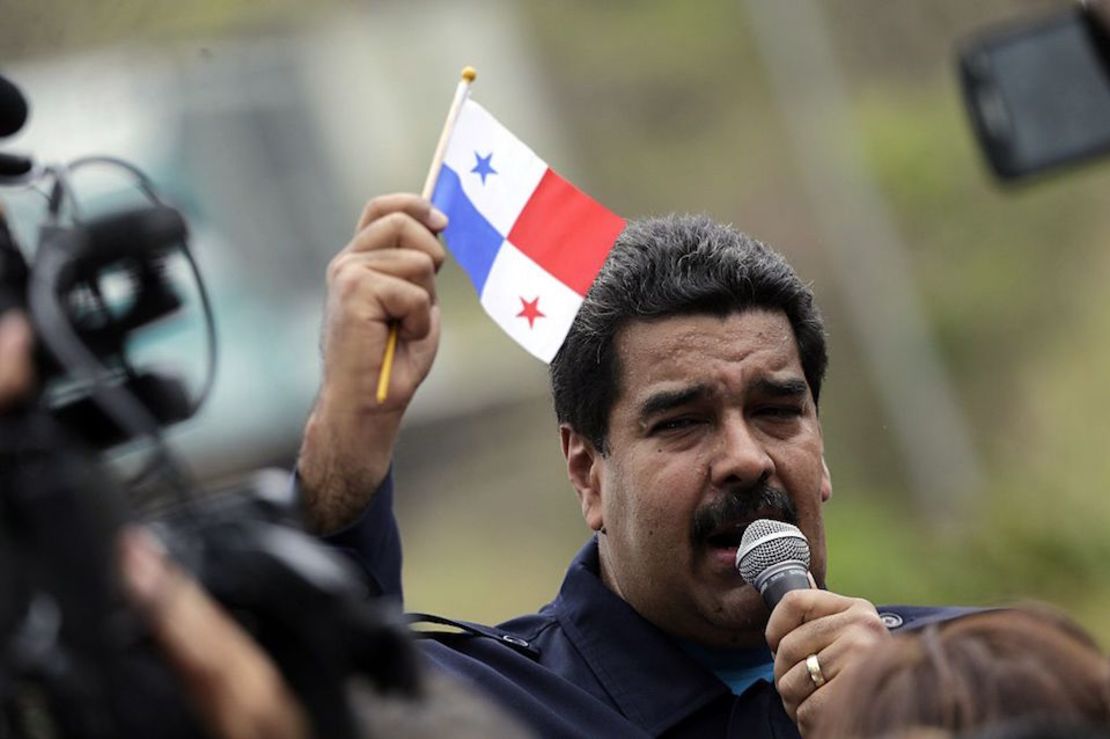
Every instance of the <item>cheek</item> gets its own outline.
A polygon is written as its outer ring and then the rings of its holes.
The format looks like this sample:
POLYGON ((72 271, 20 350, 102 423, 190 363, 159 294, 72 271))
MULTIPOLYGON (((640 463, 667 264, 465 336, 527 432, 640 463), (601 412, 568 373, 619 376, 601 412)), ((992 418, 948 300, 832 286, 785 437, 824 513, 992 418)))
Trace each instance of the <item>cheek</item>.
POLYGON ((823 459, 822 446, 818 438, 803 444, 785 445, 770 453, 778 476, 794 495, 807 500, 807 505, 819 503, 825 496, 825 483, 827 479, 823 459))
POLYGON ((633 546, 649 548, 656 542, 666 541, 672 542, 684 536, 689 527, 692 514, 700 498, 701 487, 697 483, 698 477, 697 466, 689 464, 679 465, 665 455, 653 453, 636 468, 640 474, 623 474, 624 467, 613 469, 609 489, 612 494, 607 497, 605 507, 607 519, 634 537, 633 546))
POLYGON ((699 459, 667 459, 657 454, 650 475, 645 476, 635 512, 646 535, 664 539, 672 545, 687 541, 694 512, 705 498, 707 491, 707 464, 699 459))

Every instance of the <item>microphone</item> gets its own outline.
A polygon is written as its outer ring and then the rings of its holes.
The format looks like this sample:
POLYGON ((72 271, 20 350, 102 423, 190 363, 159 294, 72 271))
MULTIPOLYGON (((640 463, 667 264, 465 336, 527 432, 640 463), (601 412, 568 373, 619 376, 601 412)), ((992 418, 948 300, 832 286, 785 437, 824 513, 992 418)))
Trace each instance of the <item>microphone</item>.
POLYGON ((797 527, 784 522, 766 519, 758 519, 750 524, 744 532, 736 557, 736 566, 742 578, 760 592, 768 608, 773 610, 788 591, 800 589, 812 588, 809 575, 810 551, 807 539, 797 527))
POLYGON ((27 102, 18 87, 2 76, 0 76, 0 137, 10 136, 22 128, 27 118, 28 112, 27 102))

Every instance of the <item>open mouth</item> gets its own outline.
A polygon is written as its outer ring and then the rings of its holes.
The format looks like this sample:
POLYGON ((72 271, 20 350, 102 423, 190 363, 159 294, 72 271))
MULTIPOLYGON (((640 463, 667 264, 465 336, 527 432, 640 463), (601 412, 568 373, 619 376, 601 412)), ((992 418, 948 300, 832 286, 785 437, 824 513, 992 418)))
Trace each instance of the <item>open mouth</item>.
POLYGON ((743 534, 747 527, 748 522, 730 525, 723 529, 713 533, 705 540, 710 548, 738 548, 740 544, 743 534))
POLYGON ((699 508, 694 514, 691 529, 691 539, 695 548, 699 548, 723 568, 733 569, 736 554, 748 525, 759 519, 782 521, 796 525, 797 517, 794 503, 785 492, 769 484, 762 482, 745 489, 726 490, 715 500, 699 508))
POLYGON ((717 527, 701 540, 703 554, 712 562, 715 569, 728 576, 737 574, 735 561, 743 535, 748 526, 755 518, 742 520, 735 520, 717 527))
POLYGON ((703 538, 704 545, 712 549, 736 551, 739 547, 744 533, 749 525, 755 520, 764 519, 784 521, 789 521, 789 515, 785 515, 782 511, 769 508, 762 508, 747 516, 719 524, 703 538))

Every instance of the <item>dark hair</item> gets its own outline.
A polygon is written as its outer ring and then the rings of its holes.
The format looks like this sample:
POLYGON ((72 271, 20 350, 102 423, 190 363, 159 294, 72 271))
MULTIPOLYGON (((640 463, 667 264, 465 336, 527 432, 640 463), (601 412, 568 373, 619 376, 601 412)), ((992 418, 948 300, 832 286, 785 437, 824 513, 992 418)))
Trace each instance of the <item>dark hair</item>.
POLYGON ((842 674, 846 678, 817 731, 818 737, 861 738, 897 735, 898 731, 928 727, 956 732, 982 729, 1019 720, 1029 727, 1042 720, 1106 727, 1110 724, 1110 661, 1086 632, 1063 614, 1041 607, 977 613, 900 636, 872 651, 842 674))
POLYGON ((556 417, 590 440, 599 451, 605 453, 609 414, 618 393, 619 368, 614 344, 620 330, 631 321, 660 319, 679 315, 704 314, 723 316, 752 309, 765 309, 784 312, 792 326, 803 370, 816 403, 827 364, 824 326, 811 291, 780 254, 745 234, 700 215, 675 215, 629 222, 617 240, 573 322, 565 341, 549 367, 556 417))
POLYGON ((990 725, 983 729, 957 735, 957 739, 1110 739, 1110 726, 1075 720, 1065 720, 1049 717, 1039 717, 1032 719, 1021 719, 990 725))

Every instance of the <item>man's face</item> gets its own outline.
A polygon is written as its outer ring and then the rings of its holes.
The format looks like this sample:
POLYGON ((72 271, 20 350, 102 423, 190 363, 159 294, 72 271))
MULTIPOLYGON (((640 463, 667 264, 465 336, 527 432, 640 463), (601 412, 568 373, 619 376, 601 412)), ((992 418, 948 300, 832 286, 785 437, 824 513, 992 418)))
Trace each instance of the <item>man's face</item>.
POLYGON ((753 310, 722 317, 695 315, 634 322, 620 331, 616 341, 620 370, 616 400, 609 415, 608 452, 603 455, 566 427, 562 434, 571 477, 579 493, 585 517, 592 528, 606 530, 599 540, 602 574, 605 583, 646 618, 673 635, 711 646, 752 646, 762 644, 767 612, 758 593, 740 579, 733 561, 745 525, 758 518, 786 519, 799 526, 809 540, 812 556, 811 570, 819 585, 824 583, 826 558, 821 505, 831 492, 824 464, 821 430, 789 320, 780 312, 753 310))

